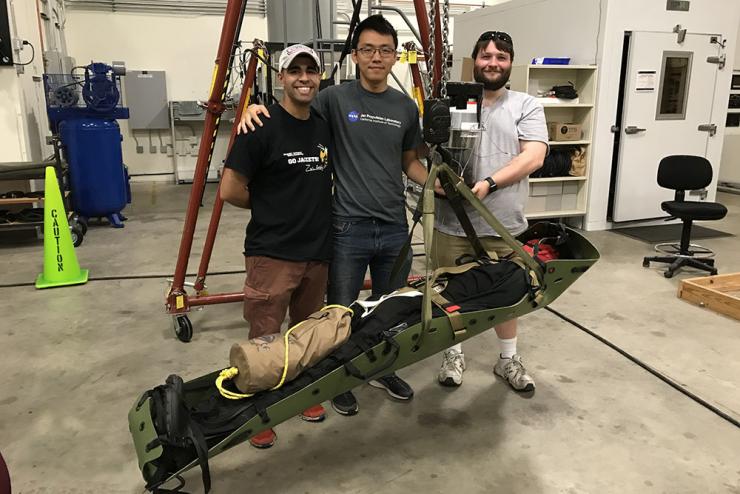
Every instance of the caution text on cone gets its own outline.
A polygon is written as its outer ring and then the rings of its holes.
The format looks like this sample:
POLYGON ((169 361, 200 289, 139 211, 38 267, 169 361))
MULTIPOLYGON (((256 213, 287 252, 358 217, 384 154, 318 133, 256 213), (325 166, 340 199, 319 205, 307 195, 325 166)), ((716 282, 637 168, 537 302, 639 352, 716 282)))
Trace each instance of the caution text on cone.
POLYGON ((36 288, 47 288, 86 283, 88 279, 88 271, 79 267, 74 248, 64 206, 55 171, 53 167, 46 167, 45 182, 44 213, 44 264, 43 273, 39 274, 36 281, 36 288))

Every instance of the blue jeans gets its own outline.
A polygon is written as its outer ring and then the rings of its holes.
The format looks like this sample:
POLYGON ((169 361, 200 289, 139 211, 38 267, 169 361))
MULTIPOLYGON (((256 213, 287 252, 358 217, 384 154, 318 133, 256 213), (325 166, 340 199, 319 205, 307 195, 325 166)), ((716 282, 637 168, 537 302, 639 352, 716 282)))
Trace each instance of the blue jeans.
POLYGON ((366 272, 369 266, 372 283, 372 295, 377 296, 388 293, 405 285, 411 267, 412 253, 410 249, 402 268, 392 284, 390 278, 391 272, 396 259, 408 236, 408 228, 406 224, 389 223, 369 218, 351 218, 335 217, 333 221, 334 234, 333 257, 329 272, 328 303, 348 306, 357 299, 363 284, 366 272))

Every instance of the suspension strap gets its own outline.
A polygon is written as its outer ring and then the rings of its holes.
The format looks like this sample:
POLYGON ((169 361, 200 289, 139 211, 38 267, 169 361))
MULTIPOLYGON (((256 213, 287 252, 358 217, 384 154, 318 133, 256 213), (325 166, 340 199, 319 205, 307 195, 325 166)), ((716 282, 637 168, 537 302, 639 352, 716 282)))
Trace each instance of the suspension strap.
POLYGON ((476 258, 489 258, 488 254, 477 235, 471 221, 464 208, 462 201, 462 197, 457 191, 449 176, 444 174, 440 174, 439 178, 446 195, 447 199, 475 253, 476 258))
MULTIPOLYGON (((392 268, 389 282, 391 287, 396 286, 397 278, 403 267, 410 252, 412 243, 414 230, 422 218, 422 205, 424 193, 427 186, 427 181, 422 186, 420 196, 412 216, 413 222, 406 241, 400 250, 392 268)), ((405 285, 406 280, 403 281, 405 285)))

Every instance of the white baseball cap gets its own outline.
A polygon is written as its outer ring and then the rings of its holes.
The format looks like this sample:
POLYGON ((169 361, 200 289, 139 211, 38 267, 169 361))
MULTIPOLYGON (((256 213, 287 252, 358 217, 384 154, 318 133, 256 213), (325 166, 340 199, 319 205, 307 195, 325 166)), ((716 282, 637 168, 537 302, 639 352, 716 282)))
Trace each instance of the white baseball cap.
POLYGON ((315 62, 318 68, 322 66, 318 54, 311 48, 301 44, 296 44, 288 47, 283 50, 279 58, 279 65, 278 69, 282 70, 288 67, 295 58, 300 55, 309 55, 315 62))

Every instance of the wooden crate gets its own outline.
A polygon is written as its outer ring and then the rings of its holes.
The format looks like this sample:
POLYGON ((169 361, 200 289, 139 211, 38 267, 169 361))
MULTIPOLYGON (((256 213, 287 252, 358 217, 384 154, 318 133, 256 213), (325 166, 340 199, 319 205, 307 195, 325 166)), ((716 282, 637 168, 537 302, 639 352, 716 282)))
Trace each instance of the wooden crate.
POLYGON ((678 291, 678 297, 701 306, 734 318, 740 321, 740 273, 727 274, 687 279, 681 281, 678 291))

